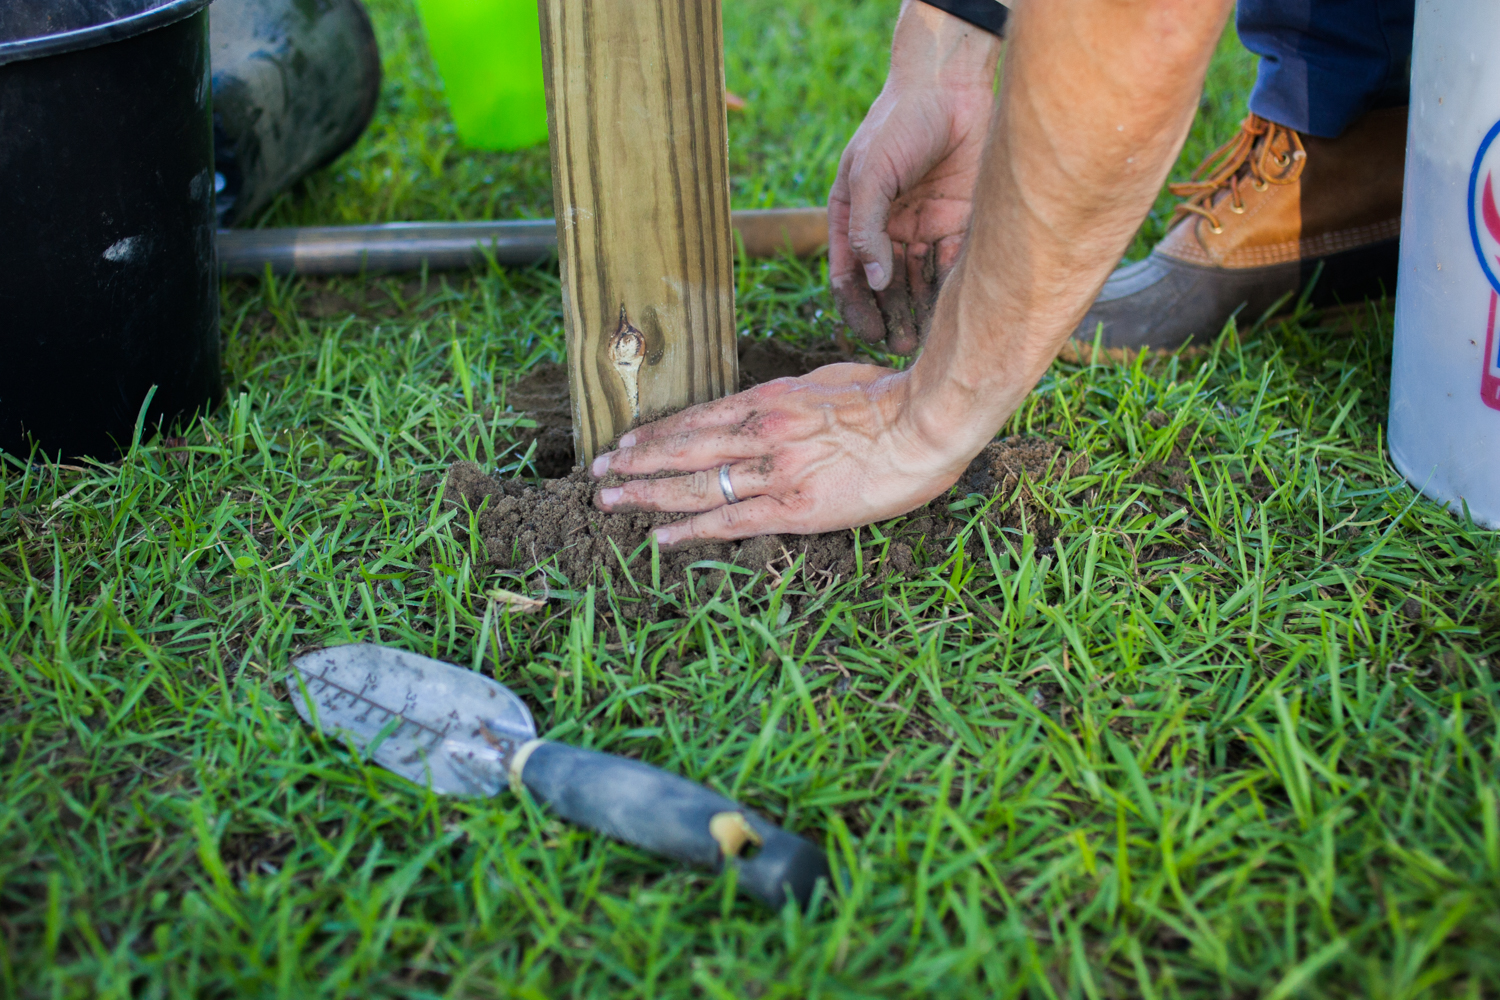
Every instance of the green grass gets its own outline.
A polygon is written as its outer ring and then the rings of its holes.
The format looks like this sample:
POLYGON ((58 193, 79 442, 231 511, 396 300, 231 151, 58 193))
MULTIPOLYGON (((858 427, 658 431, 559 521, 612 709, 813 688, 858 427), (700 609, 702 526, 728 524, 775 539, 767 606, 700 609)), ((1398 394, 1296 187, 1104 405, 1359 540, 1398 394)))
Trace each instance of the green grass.
MULTIPOLYGON (((488 618, 484 590, 506 585, 436 504, 435 476, 459 457, 500 468, 517 460, 504 389, 525 368, 562 350, 557 283, 547 268, 466 276, 225 283, 229 403, 176 441, 145 442, 112 466, 0 465, 0 995, 27 997, 597 996, 1476 997, 1500 993, 1500 692, 1495 681, 1497 539, 1411 493, 1383 450, 1391 314, 1384 304, 1240 328, 1209 353, 1145 367, 1053 368, 1005 433, 1046 433, 1089 458, 1087 474, 1034 488, 1061 534, 1045 545, 973 507, 963 543, 933 540, 915 577, 815 583, 746 577, 676 602, 651 626, 619 612, 621 579, 555 582, 547 615, 488 618), (521 800, 439 801, 319 740, 292 713, 282 686, 287 656, 312 644, 377 640, 479 667, 518 690, 552 737, 639 757, 731 793, 825 845, 849 888, 806 915, 760 911, 716 880, 552 820, 521 800)), ((890 4, 729 4, 730 86, 753 102, 731 125, 736 205, 815 203, 882 72, 890 4)), ((376 126, 357 149, 269 210, 267 224, 546 214, 551 209, 543 154, 469 154, 455 147, 411 14, 399 0, 378 3, 388 87, 376 126)), ((819 264, 741 265, 740 327, 808 343, 835 328, 819 264)), ((1226 41, 1185 162, 1233 133, 1250 63, 1226 41)), ((882 544, 878 525, 860 534, 872 555, 882 544)))

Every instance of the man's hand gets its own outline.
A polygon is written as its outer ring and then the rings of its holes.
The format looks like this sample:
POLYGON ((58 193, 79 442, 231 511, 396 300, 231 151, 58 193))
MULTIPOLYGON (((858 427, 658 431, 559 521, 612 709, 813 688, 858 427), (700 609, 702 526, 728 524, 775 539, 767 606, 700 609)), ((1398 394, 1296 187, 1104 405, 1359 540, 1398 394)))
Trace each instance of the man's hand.
POLYGON ((624 435, 619 451, 599 456, 592 467, 594 475, 644 476, 668 470, 694 474, 633 482, 600 490, 596 503, 604 510, 656 510, 698 514, 657 529, 658 542, 668 546, 701 539, 732 539, 770 533, 811 533, 847 528, 898 515, 934 498, 955 482, 978 447, 960 435, 932 435, 912 397, 911 374, 864 364, 835 364, 798 378, 782 378, 715 402, 700 405, 624 435), (736 504, 728 504, 720 485, 719 469, 727 463, 736 504))
POLYGON ((829 198, 829 259, 832 290, 844 321, 860 338, 873 343, 884 339, 892 353, 910 354, 925 335, 939 287, 956 260, 969 224, 983 146, 993 107, 993 89, 1000 39, 936 8, 909 0, 903 6, 893 45, 891 70, 884 88, 844 152, 829 198))

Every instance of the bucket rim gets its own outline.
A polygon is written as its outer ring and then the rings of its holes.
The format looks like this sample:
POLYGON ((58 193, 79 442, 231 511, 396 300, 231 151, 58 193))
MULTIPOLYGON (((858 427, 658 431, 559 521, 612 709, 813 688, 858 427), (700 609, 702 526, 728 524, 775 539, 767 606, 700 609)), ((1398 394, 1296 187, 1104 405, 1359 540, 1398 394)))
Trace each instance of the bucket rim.
POLYGON ((84 28, 0 43, 0 65, 86 49, 129 38, 186 18, 207 7, 213 0, 169 0, 159 6, 127 17, 84 28))

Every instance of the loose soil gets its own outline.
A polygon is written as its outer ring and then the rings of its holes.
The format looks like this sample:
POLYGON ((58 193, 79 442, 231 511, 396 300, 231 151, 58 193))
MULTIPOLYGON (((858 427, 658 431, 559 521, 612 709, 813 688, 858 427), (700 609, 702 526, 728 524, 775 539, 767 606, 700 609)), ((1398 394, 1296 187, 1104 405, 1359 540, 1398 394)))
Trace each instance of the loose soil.
MULTIPOLYGON (((576 586, 590 581, 600 569, 619 579, 618 571, 628 567, 630 577, 641 585, 653 582, 649 548, 639 551, 652 529, 683 515, 654 512, 603 512, 593 505, 602 483, 580 468, 564 478, 540 482, 495 478, 470 462, 451 465, 445 485, 445 502, 477 512, 477 529, 492 563, 504 569, 527 571, 550 560, 576 586)), ((1055 538, 1056 528, 1032 487, 1086 473, 1088 461, 1045 439, 1015 437, 992 443, 975 459, 956 488, 958 496, 976 493, 999 498, 985 516, 994 529, 1014 528, 1033 534, 1044 547, 1055 538)), ((684 582, 690 565, 703 561, 721 562, 778 577, 803 555, 802 576, 814 586, 852 577, 860 569, 852 530, 814 535, 772 535, 735 542, 710 542, 659 553, 657 589, 668 591, 684 582)), ((967 520, 968 512, 954 513, 947 508, 957 498, 952 491, 913 512, 886 532, 889 543, 872 546, 866 533, 863 560, 864 572, 909 575, 930 557, 945 554, 946 544, 967 520)))
MULTIPOLYGON (((659 553, 654 584, 649 531, 682 515, 651 512, 601 512, 593 502, 601 483, 579 467, 544 481, 496 478, 468 461, 450 466, 445 485, 445 502, 478 513, 474 523, 461 516, 456 525, 475 523, 492 565, 525 572, 550 560, 574 586, 585 584, 603 570, 621 583, 627 576, 638 584, 668 592, 684 583, 691 565, 708 560, 768 573, 776 581, 801 556, 804 582, 818 588, 858 572, 909 575, 930 557, 946 556, 947 541, 960 531, 970 513, 949 511, 955 498, 971 494, 1000 497, 985 515, 994 528, 1017 528, 1036 535, 1040 544, 1049 545, 1057 531, 1032 487, 1086 473, 1088 461, 1041 437, 1016 437, 992 443, 972 462, 955 490, 917 510, 887 529, 888 542, 873 545, 867 533, 863 552, 857 556, 854 533, 848 530, 808 536, 766 536, 742 541, 705 543, 659 553)), ((537 419, 538 454, 571 464, 571 433, 566 421, 566 374, 551 366, 518 384, 509 399, 537 419)), ((846 357, 829 352, 803 352, 763 342, 741 348, 743 388, 771 378, 798 374, 846 357)))

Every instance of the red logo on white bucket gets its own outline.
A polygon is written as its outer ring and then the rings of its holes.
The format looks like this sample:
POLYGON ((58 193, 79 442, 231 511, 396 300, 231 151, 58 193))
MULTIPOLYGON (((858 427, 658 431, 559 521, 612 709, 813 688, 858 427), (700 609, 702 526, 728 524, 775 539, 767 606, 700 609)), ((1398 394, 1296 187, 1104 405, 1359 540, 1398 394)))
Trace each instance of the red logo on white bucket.
POLYGON ((1496 342, 1497 307, 1500 303, 1500 143, 1495 142, 1500 126, 1498 122, 1487 134, 1479 147, 1470 177, 1468 210, 1471 236, 1480 265, 1491 286, 1491 290, 1481 383, 1481 397, 1486 406, 1500 411, 1500 346, 1496 342))

